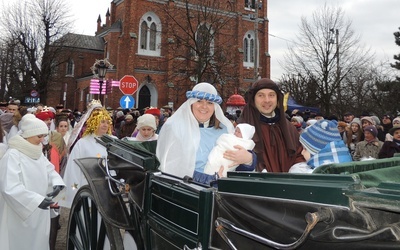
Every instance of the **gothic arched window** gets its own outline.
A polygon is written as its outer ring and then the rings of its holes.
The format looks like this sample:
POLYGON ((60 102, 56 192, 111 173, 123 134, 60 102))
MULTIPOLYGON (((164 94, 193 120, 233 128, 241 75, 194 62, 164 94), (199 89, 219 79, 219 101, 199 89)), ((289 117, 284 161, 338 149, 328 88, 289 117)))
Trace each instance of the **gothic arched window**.
POLYGON ((243 54, 244 52, 243 61, 243 65, 246 67, 254 67, 255 59, 255 38, 254 31, 248 31, 245 35, 243 39, 243 54))
POLYGON ((156 56, 161 56, 161 23, 159 18, 154 12, 149 12, 142 16, 140 21, 139 44, 138 53, 143 55, 156 56))

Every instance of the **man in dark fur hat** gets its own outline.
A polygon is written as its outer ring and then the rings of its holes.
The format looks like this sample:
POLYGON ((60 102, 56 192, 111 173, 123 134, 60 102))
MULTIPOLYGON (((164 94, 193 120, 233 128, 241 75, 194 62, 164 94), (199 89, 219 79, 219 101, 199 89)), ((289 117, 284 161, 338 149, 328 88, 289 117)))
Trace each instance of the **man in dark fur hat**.
POLYGON ((306 161, 301 153, 303 149, 299 141, 299 134, 294 126, 285 118, 285 114, 283 106, 283 95, 278 86, 270 79, 264 78, 255 82, 246 94, 246 104, 237 123, 247 123, 256 127, 256 131, 253 140, 256 145, 254 149, 258 160, 256 170, 260 172, 265 170, 269 172, 288 172, 291 166, 297 163, 306 161))

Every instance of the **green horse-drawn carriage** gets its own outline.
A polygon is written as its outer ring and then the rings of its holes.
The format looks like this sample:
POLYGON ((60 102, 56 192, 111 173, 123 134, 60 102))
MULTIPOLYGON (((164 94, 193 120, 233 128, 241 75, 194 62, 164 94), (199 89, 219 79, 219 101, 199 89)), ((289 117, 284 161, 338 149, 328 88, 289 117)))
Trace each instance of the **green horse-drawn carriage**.
POLYGON ((218 180, 218 188, 212 188, 192 182, 190 178, 181 179, 158 171, 158 160, 152 152, 155 146, 154 142, 131 144, 105 136, 100 141, 108 150, 108 159, 88 158, 76 160, 87 178, 89 185, 81 188, 75 198, 71 210, 68 231, 68 249, 283 249, 400 249, 400 156, 389 159, 324 166, 318 169, 318 173, 308 174, 233 172, 218 180))

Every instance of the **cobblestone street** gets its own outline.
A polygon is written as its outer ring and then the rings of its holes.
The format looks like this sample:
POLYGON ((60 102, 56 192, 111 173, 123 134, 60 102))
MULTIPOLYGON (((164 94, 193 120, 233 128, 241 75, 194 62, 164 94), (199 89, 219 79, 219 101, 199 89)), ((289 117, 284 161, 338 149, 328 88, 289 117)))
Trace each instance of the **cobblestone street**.
POLYGON ((68 223, 68 218, 70 209, 65 208, 61 208, 60 217, 60 223, 61 227, 59 231, 58 232, 56 246, 56 250, 63 250, 67 249, 66 242, 67 231, 68 223))

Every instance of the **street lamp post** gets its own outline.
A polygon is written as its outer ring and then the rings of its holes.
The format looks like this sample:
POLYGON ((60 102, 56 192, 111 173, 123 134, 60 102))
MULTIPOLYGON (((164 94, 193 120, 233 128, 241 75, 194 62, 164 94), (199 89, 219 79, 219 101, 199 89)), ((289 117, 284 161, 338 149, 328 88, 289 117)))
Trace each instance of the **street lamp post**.
POLYGON ((102 103, 102 95, 104 80, 105 77, 108 69, 112 69, 113 67, 113 65, 109 62, 107 58, 100 60, 96 60, 93 66, 91 67, 93 74, 99 78, 99 99, 102 103))
POLYGON ((105 65, 104 60, 101 60, 99 64, 96 65, 98 73, 99 79, 99 98, 102 103, 102 93, 104 78, 106 74, 107 70, 107 66, 105 65))

